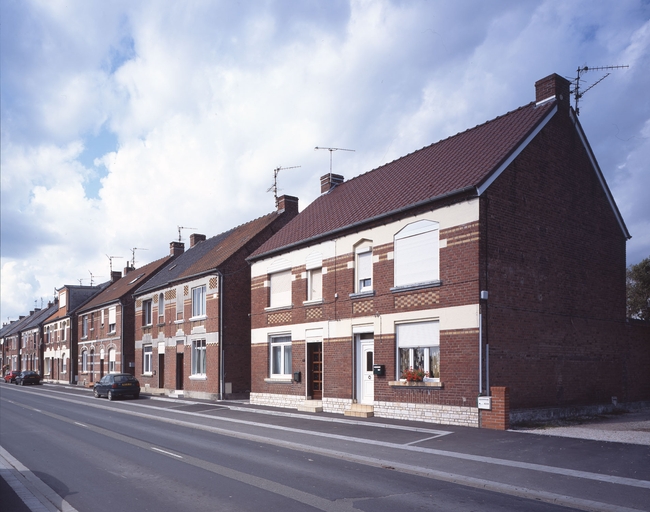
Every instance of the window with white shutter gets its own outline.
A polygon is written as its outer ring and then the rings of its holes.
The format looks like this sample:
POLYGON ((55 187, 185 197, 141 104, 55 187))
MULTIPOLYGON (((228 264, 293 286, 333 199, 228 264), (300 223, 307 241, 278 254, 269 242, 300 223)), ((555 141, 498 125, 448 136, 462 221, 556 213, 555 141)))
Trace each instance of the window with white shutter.
POLYGON ((394 283, 396 287, 435 282, 439 280, 439 234, 438 223, 426 220, 421 220, 408 225, 395 235, 394 240, 394 283))

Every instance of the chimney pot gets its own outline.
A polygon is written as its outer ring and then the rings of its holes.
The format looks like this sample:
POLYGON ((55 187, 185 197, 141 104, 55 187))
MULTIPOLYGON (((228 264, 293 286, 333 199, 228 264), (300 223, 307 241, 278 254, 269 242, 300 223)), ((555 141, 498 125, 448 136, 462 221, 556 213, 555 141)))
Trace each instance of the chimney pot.
POLYGON ((206 235, 202 234, 196 234, 196 233, 190 235, 190 248, 194 247, 198 243, 206 240, 206 235))
POLYGON ((566 79, 556 74, 552 74, 540 80, 535 83, 536 95, 536 104, 555 98, 559 105, 569 108, 570 102, 570 82, 566 79))
POLYGON ((321 186, 321 194, 328 192, 335 187, 340 184, 344 182, 344 176, 337 174, 330 173, 325 175, 320 178, 321 186))
POLYGON ((184 253, 184 242, 172 241, 170 244, 170 255, 174 257, 178 256, 184 253))
POLYGON ((298 212, 299 199, 295 196, 283 195, 278 198, 278 202, 277 211, 280 212, 293 213, 297 214, 298 212))

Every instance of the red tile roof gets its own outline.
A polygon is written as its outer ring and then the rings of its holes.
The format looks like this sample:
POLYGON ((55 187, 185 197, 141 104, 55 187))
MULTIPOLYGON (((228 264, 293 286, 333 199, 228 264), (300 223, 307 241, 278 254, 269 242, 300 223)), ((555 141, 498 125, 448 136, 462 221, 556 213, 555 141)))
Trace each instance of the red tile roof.
POLYGON ((494 172, 552 110, 556 104, 554 100, 538 106, 532 103, 478 126, 421 149, 343 183, 318 198, 279 232, 264 244, 250 257, 251 261, 304 241, 317 239, 350 226, 395 212, 426 201, 431 201, 468 188, 478 186, 494 172))

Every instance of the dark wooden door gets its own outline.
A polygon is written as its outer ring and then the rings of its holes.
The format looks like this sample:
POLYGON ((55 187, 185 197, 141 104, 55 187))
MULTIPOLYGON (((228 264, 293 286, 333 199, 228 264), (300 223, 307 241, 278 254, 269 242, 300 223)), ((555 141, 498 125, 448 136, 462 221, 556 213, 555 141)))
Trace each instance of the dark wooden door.
POLYGON ((308 372, 309 394, 313 400, 322 400, 323 382, 323 354, 322 343, 308 343, 308 372))
POLYGON ((183 390, 183 375, 184 353, 176 353, 176 390, 183 390))
POLYGON ((165 367, 165 354, 163 353, 159 353, 158 370, 158 375, 159 379, 158 387, 160 388, 164 388, 165 386, 165 377, 164 373, 165 367))

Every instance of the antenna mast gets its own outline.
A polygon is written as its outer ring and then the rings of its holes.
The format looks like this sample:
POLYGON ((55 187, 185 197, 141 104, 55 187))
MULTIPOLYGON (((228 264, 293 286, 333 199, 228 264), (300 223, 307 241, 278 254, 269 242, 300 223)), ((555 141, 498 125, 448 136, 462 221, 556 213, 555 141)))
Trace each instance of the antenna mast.
POLYGON ((111 275, 112 275, 113 268, 112 265, 112 260, 118 258, 123 258, 120 256, 110 256, 106 254, 107 258, 109 259, 109 263, 111 275))
POLYGON ((339 150, 343 151, 354 152, 356 151, 352 149, 337 148, 329 147, 318 147, 318 146, 313 149, 318 150, 328 150, 330 153, 330 176, 332 173, 332 155, 334 151, 339 151, 339 150))
POLYGON ((91 271, 89 269, 90 279, 90 286, 92 286, 94 285, 93 280, 94 282, 94 278, 98 277, 102 277, 104 276, 99 276, 93 275, 91 271))
POLYGON ((610 66, 590 67, 586 66, 577 68, 577 75, 574 81, 574 89, 570 93, 574 95, 575 107, 576 115, 579 115, 579 101, 585 93, 611 74, 608 72, 598 80, 581 92, 580 87, 581 75, 589 71, 596 71, 629 68, 629 65, 614 65, 610 66))
POLYGON ((281 170, 285 170, 290 169, 299 168, 302 166, 281 167, 281 166, 274 169, 274 181, 272 186, 267 189, 267 192, 273 191, 274 193, 275 203, 277 209, 278 203, 278 195, 277 178, 280 171, 281 170))
POLYGON ((135 251, 138 250, 147 250, 149 249, 135 247, 131 249, 132 255, 131 267, 135 268, 135 251))
POLYGON ((178 241, 181 242, 182 240, 181 234, 181 230, 186 229, 198 229, 198 228, 179 226, 177 226, 178 230, 178 234, 179 236, 178 241))

